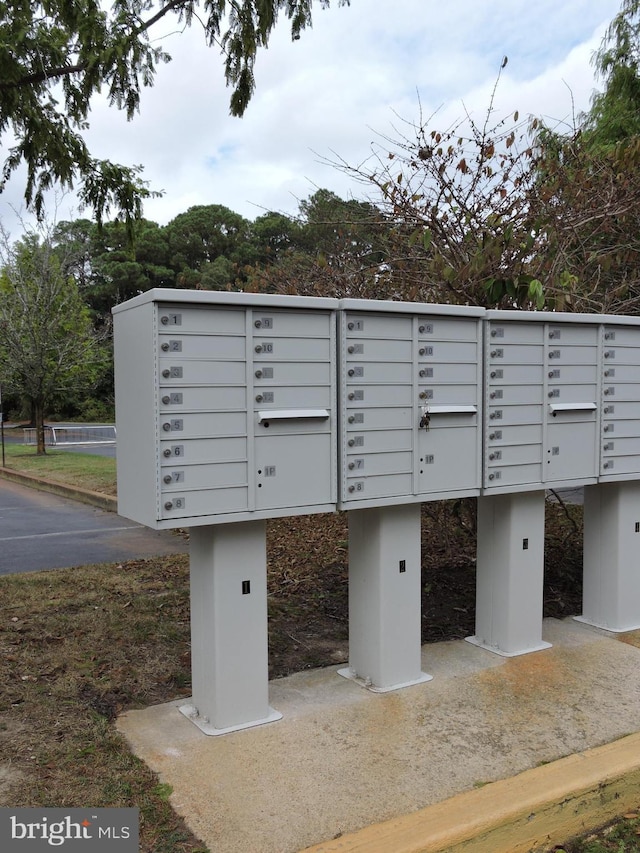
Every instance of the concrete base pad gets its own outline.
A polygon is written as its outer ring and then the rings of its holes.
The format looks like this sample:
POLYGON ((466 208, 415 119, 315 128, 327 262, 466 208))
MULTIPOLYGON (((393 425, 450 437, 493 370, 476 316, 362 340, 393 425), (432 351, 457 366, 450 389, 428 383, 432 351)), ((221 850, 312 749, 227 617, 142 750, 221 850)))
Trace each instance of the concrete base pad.
POLYGON ((543 635, 553 648, 508 659, 461 641, 424 646, 422 668, 435 676, 432 681, 391 693, 375 694, 336 674, 335 668, 300 673, 270 683, 270 704, 284 715, 281 721, 209 739, 177 710, 184 700, 124 714, 117 723, 136 753, 174 790, 170 801, 198 837, 215 853, 296 853, 315 844, 317 853, 455 851, 498 853, 545 849, 640 804, 640 736, 626 737, 640 728, 640 636, 609 634, 570 620, 545 620, 543 635))

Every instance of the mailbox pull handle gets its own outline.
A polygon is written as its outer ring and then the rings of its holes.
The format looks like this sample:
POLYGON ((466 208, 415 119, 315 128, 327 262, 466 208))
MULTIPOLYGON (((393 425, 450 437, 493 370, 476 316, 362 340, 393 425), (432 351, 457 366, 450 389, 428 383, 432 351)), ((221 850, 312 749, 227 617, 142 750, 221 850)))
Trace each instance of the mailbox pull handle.
POLYGON ((473 414, 477 413, 477 405, 429 405, 429 411, 430 415, 445 414, 473 414))
POLYGON ((549 410, 554 416, 557 412, 570 411, 595 411, 598 406, 594 403, 559 403, 555 404, 551 403, 549 406, 549 410))
POLYGON ((330 417, 329 411, 325 409, 288 409, 284 410, 278 410, 258 411, 258 424, 264 421, 283 420, 289 420, 310 419, 325 420, 330 417))

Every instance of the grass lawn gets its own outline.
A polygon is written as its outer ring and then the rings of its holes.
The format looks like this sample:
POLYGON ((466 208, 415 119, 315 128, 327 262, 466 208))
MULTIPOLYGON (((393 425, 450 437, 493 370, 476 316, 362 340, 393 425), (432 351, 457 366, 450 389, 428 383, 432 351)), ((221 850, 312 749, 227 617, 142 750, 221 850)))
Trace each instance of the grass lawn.
POLYGON ((48 448, 46 454, 38 456, 34 447, 6 441, 5 448, 6 467, 35 476, 80 487, 112 496, 116 496, 116 462, 113 458, 48 448))

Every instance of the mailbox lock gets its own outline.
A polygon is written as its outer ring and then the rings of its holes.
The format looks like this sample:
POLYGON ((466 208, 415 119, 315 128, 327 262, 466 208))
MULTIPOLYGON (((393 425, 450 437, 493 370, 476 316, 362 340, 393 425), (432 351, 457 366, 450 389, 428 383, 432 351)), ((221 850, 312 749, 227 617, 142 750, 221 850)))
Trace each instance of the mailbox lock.
POLYGON ((348 353, 353 354, 355 351, 355 347, 352 345, 348 347, 348 353))
POLYGON ((261 328, 262 325, 261 320, 257 320, 254 322, 254 326, 257 328, 261 328))
POLYGON ((605 425, 603 429, 604 433, 609 432, 609 425, 605 425))
MULTIPOLYGON (((170 457, 171 455, 171 450, 168 448, 167 448, 163 451, 163 455, 166 457, 170 457)), ((606 427, 605 428, 606 430, 606 427)))
POLYGON ((167 501, 164 505, 165 510, 171 510, 173 506, 173 504, 171 501, 167 501))
POLYGON ((489 455, 489 459, 491 460, 495 460, 496 456, 496 454, 494 453, 490 453, 489 455))
POLYGON ((428 393, 425 391, 423 391, 419 393, 419 398, 424 400, 429 398, 428 393))
POLYGON ((349 492, 353 492, 355 491, 355 487, 353 484, 349 486, 348 490, 349 492))
POLYGON ((352 414, 351 416, 349 416, 348 421, 349 423, 353 423, 355 422, 355 418, 352 414))
POLYGON ((603 468, 608 469, 610 467, 610 463, 609 461, 605 461, 603 465, 603 468))
POLYGON ((169 369, 164 369, 162 372, 162 376, 165 378, 169 378, 171 374, 169 369))
POLYGON ((263 349, 264 348, 260 345, 256 345, 258 346, 255 346, 255 352, 257 353, 261 353, 263 349))
POLYGON ((255 377, 259 379, 260 378, 261 378, 263 374, 262 370, 257 370, 255 373, 255 377))
POLYGON ((549 358, 552 359, 555 357, 555 353, 554 351, 550 351, 549 354, 549 358))
POLYGON ((490 473, 488 476, 488 477, 489 480, 493 480, 495 478, 495 474, 494 473, 490 473))
POLYGON ((163 479, 166 484, 170 484, 172 482, 172 478, 170 474, 166 474, 163 479))
POLYGON ((256 402, 260 403, 261 402, 263 401, 263 396, 262 394, 258 394, 255 398, 256 402))
POLYGON ((354 369, 349 369, 348 371, 348 375, 350 376, 354 376, 355 374, 355 373, 354 369))
POLYGON ((171 425, 169 422, 165 422, 162 426, 163 430, 167 432, 170 431, 171 431, 171 425))
POLYGON ((494 391, 493 390, 490 394, 490 398, 493 399, 497 398, 496 397, 496 392, 494 391))
POLYGON ((355 327, 354 323, 353 322, 349 322, 347 325, 347 327, 349 330, 353 330, 355 327))
POLYGON ((167 405, 169 404, 171 400, 170 396, 166 395, 162 397, 162 402, 163 404, 167 405))
POLYGON ((611 407, 607 406, 603 410, 605 414, 610 414, 611 412, 611 407))
POLYGON ((353 439, 349 439, 348 444, 348 446, 353 447, 355 444, 355 440, 353 439))
POLYGON ((606 352, 605 350, 604 357, 606 358, 610 358, 612 354, 612 351, 608 350, 606 352))
POLYGON ((422 356, 426 355, 427 350, 426 349, 425 347, 421 347, 419 350, 419 354, 422 356))
POLYGON ((354 462, 350 462, 348 465, 348 468, 351 470, 355 469, 355 464, 354 462))
POLYGON ((492 358, 493 357, 496 357, 498 352, 497 350, 492 350, 490 354, 492 358))
POLYGON ((496 371, 492 371, 490 374, 491 379, 492 378, 496 378, 496 371))
POLYGON ((163 325, 167 325, 169 321, 169 317, 165 315, 161 316, 161 322, 163 325))

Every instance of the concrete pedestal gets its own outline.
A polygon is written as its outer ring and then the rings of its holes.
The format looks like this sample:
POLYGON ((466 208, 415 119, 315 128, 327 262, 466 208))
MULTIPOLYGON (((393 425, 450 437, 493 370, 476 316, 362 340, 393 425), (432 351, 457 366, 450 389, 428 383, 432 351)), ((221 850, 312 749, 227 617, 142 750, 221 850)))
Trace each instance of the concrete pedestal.
POLYGON ((640 628, 640 483, 636 481, 605 483, 584 487, 584 500, 583 613, 577 620, 614 632, 622 632, 640 628))
POLYGON ((469 642, 504 656, 514 656, 550 647, 541 639, 543 607, 545 491, 534 491, 526 493, 485 496, 478 499, 478 532, 476 598, 476 636, 467 638, 469 642))
POLYGON ((191 702, 179 709, 207 734, 216 735, 280 719, 281 715, 268 706, 268 655, 265 521, 252 521, 190 528, 190 559, 192 670, 193 693, 191 702))
POLYGON ((421 672, 421 529, 419 504, 404 505, 349 511, 349 667, 339 671, 341 675, 355 680, 372 691, 385 692, 430 680, 431 676, 421 672))

